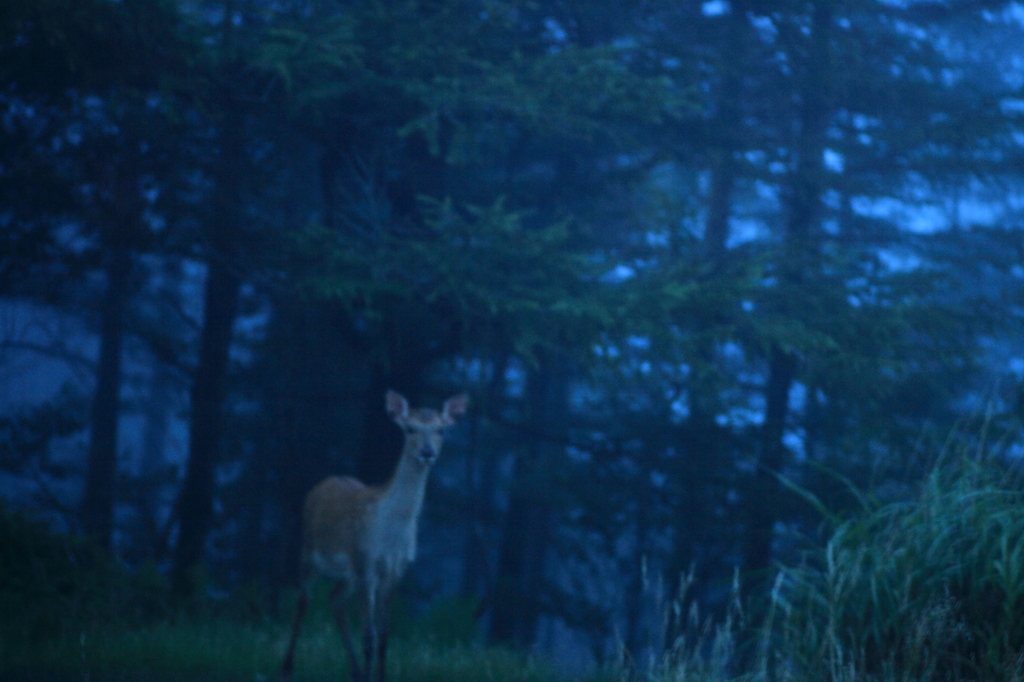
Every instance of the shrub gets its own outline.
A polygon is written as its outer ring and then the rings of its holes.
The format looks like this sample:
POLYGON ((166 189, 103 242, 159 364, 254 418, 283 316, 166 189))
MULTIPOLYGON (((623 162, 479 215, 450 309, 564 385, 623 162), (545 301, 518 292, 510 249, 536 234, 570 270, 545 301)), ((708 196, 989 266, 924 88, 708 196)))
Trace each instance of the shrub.
POLYGON ((75 535, 54 533, 45 522, 11 509, 0 500, 0 631, 6 640, 25 639, 35 641, 77 632, 90 624, 118 621, 134 624, 166 616, 170 605, 165 581, 153 565, 146 565, 132 573, 91 542, 75 535))
POLYGON ((965 459, 935 467, 915 501, 874 506, 857 518, 838 525, 824 549, 812 554, 802 566, 782 570, 773 602, 776 622, 768 625, 775 667, 806 680, 1020 680, 1024 643, 1024 495, 994 463, 965 459))

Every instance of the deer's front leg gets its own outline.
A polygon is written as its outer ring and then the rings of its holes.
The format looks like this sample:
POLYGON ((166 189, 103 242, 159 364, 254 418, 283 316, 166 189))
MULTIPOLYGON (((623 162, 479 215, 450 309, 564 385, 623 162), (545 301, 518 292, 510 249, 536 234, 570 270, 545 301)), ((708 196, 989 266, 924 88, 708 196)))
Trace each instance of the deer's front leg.
POLYGON ((368 590, 364 622, 364 633, 363 648, 366 676, 366 681, 384 682, 386 674, 386 649, 387 649, 389 613, 391 601, 391 591, 387 586, 387 582, 383 581, 374 589, 368 590))
POLYGON ((361 666, 354 646, 347 609, 348 599, 348 585, 344 580, 339 580, 334 583, 330 596, 334 616, 342 635, 343 640, 350 663, 354 682, 361 682, 368 677, 368 671, 361 666))
POLYGON ((364 669, 366 673, 365 682, 370 682, 379 644, 377 625, 374 618, 372 609, 367 609, 363 627, 363 653, 364 669))

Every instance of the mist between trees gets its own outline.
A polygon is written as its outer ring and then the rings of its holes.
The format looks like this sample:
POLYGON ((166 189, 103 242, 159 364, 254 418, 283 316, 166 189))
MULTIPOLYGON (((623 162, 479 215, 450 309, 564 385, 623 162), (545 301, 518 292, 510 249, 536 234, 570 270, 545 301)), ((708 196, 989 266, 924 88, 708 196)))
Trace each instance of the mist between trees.
POLYGON ((725 616, 736 574, 743 598, 762 603, 780 564, 793 564, 821 539, 823 509, 839 518, 863 506, 854 491, 885 503, 914 496, 952 431, 994 444, 993 460, 1012 470, 1019 463, 1024 304, 1024 6, 1015 2, 881 2, 870 0, 537 3, 524 1, 4 0, 0 16, 0 489, 6 505, 44 517, 56 528, 86 535, 130 568, 153 563, 181 598, 223 596, 255 586, 269 605, 296 583, 303 495, 324 476, 342 473, 376 485, 391 476, 402 438, 383 408, 388 388, 430 408, 462 390, 472 396, 468 416, 453 430, 428 485, 417 560, 401 590, 415 610, 456 594, 473 604, 480 638, 582 661, 657 659, 686 619, 664 606, 676 600, 725 616))

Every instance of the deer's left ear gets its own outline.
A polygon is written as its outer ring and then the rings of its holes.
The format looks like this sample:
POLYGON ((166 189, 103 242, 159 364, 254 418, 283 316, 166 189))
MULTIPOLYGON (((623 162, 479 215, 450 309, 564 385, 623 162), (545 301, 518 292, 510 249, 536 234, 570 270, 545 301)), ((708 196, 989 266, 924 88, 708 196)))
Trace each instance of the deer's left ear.
POLYGON ((466 411, 468 407, 469 399, 467 395, 463 393, 449 398, 444 404, 442 411, 442 419, 449 424, 454 423, 458 417, 462 416, 466 411))
POLYGON ((393 420, 401 422, 407 418, 409 410, 408 402, 403 396, 392 390, 389 390, 386 395, 386 409, 387 413, 393 420))

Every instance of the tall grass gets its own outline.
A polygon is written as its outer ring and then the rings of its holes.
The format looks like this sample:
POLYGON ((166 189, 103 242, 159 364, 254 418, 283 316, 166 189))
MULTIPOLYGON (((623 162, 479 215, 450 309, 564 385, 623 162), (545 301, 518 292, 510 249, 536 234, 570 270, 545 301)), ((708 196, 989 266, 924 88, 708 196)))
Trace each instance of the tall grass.
POLYGON ((789 654, 783 665, 811 680, 1021 680, 1024 637, 1024 498, 1016 482, 992 462, 961 458, 939 464, 928 478, 917 500, 878 506, 856 519, 838 525, 825 548, 801 566, 782 571, 778 602, 786 620, 774 635, 778 650, 789 654))
POLYGON ((799 565, 780 568, 755 638, 746 639, 738 605, 716 626, 691 616, 693 626, 648 677, 655 682, 703 682, 789 680, 796 682, 909 682, 953 681, 1016 682, 1024 680, 1024 499, 1018 477, 994 461, 965 454, 943 457, 923 483, 920 493, 912 500, 878 505, 863 497, 864 510, 853 519, 835 522, 825 546, 809 553, 799 565), (737 659, 716 652, 736 652, 745 646, 751 652, 743 671, 734 668, 737 659))
MULTIPOLYGON (((738 649, 746 623, 740 592, 738 572, 734 578, 732 592, 725 614, 719 619, 701 613, 696 600, 690 599, 694 584, 694 573, 692 569, 689 573, 681 576, 674 603, 668 605, 664 617, 664 628, 671 622, 678 624, 674 629, 675 638, 654 670, 647 671, 647 677, 656 682, 687 682, 712 681, 732 679, 731 671, 735 668, 739 653, 738 649)), ((631 670, 624 677, 637 677, 636 670, 631 670)), ((632 667, 620 664, 620 668, 624 673, 632 667)))

